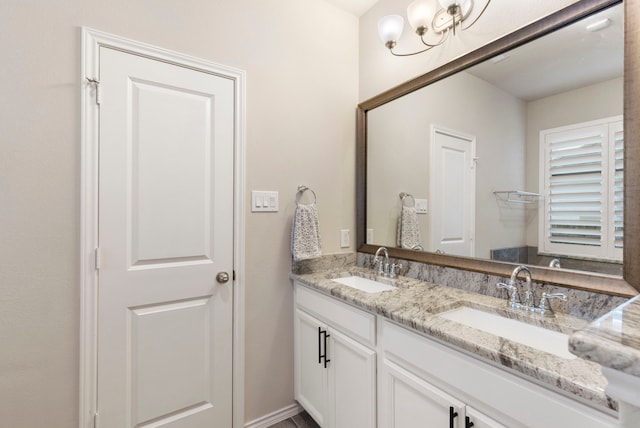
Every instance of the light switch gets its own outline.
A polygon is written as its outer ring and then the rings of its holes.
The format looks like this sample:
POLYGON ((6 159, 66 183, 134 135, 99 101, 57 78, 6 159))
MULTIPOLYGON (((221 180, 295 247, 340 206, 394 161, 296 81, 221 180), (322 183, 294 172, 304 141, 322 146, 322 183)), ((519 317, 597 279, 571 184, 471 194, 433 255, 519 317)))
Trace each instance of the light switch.
POLYGON ((278 191, 252 191, 252 205, 251 212, 276 212, 279 210, 278 195, 278 191))

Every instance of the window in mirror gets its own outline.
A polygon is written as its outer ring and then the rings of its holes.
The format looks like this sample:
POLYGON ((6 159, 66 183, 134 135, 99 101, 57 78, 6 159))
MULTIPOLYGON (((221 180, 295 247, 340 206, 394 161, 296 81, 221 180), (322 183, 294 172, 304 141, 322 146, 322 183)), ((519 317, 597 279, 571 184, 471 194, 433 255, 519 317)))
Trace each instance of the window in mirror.
POLYGON ((622 261, 623 205, 623 131, 622 116, 611 118, 542 131, 540 135, 541 155, 541 177, 543 177, 544 199, 541 205, 539 246, 541 253, 588 258, 606 261, 622 261))

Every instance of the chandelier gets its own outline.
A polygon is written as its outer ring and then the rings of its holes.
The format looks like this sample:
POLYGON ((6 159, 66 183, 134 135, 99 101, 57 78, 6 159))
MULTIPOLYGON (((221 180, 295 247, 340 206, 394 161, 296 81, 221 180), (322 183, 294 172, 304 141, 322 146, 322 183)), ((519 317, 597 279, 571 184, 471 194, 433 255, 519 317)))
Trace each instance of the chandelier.
POLYGON ((394 56, 410 56, 425 52, 445 42, 450 33, 456 34, 456 29, 465 30, 473 26, 486 10, 491 0, 487 0, 481 11, 469 25, 462 27, 462 23, 470 16, 473 8, 473 0, 438 0, 439 8, 435 5, 433 0, 415 0, 407 7, 407 16, 409 23, 419 37, 425 48, 411 53, 396 53, 394 49, 402 33, 404 26, 404 18, 399 15, 389 15, 380 19, 378 23, 378 31, 380 39, 394 56), (427 36, 430 31, 439 36, 433 41, 427 41, 427 36))

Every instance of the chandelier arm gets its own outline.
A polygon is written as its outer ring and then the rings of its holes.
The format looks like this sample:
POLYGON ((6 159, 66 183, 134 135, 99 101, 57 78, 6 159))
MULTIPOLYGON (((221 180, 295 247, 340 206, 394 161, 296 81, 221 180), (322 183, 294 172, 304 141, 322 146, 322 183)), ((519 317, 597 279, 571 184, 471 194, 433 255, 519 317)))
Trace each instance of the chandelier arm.
POLYGON ((447 39, 449 32, 448 30, 445 30, 442 35, 441 39, 435 44, 430 44, 425 41, 424 36, 420 36, 421 40, 424 45, 429 47, 432 48, 438 46, 439 46, 447 39))
POLYGON ((404 57, 416 55, 427 51, 431 49, 436 46, 428 46, 428 47, 422 50, 411 53, 407 53, 403 54, 396 53, 391 49, 389 49, 392 55, 400 57, 404 57))
POLYGON ((473 26, 479 19, 484 13, 488 7, 491 2, 491 0, 487 0, 486 4, 485 5, 478 16, 466 27, 462 28, 463 31, 473 26))

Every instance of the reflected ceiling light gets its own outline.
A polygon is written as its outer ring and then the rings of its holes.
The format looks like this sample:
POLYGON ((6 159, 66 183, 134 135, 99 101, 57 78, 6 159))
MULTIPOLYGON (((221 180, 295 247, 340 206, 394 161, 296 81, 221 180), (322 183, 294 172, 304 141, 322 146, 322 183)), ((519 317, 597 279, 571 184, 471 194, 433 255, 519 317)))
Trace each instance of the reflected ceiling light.
POLYGON ((402 33, 404 26, 404 19, 398 15, 389 15, 380 19, 378 23, 378 33, 381 40, 394 56, 409 56, 418 54, 429 50, 444 43, 451 30, 455 36, 457 26, 462 30, 470 28, 483 14, 492 0, 487 0, 482 10, 469 25, 463 28, 462 24, 470 15, 473 8, 473 0, 437 0, 438 5, 432 0, 415 0, 407 7, 407 16, 409 23, 419 37, 426 48, 416 52, 400 54, 393 51, 402 33), (428 42, 426 38, 430 28, 434 34, 440 34, 439 39, 433 42, 428 42))
POLYGON ((603 29, 607 27, 611 24, 611 20, 607 18, 600 20, 590 24, 586 26, 586 29, 591 32, 595 32, 603 29))

